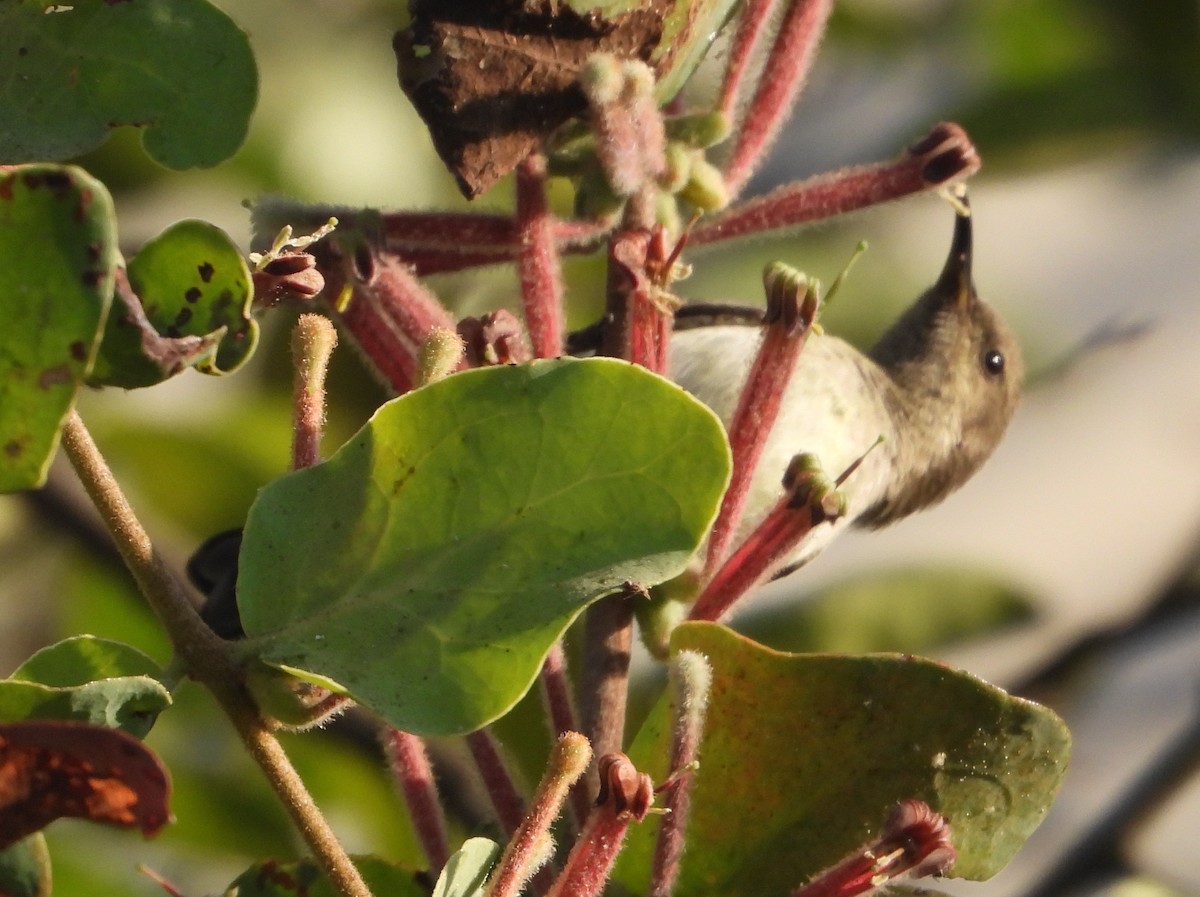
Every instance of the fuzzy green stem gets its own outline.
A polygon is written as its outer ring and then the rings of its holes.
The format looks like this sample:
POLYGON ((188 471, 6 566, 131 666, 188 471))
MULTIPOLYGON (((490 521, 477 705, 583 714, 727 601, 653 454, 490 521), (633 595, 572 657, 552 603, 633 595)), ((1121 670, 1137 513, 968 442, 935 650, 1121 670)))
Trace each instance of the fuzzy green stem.
POLYGON ((421 347, 418 358, 418 370, 415 386, 419 387, 431 384, 448 376, 458 368, 462 361, 465 347, 463 339, 456 331, 440 326, 432 329, 421 347))
POLYGON ((327 317, 314 314, 304 314, 299 317, 293 330, 291 347, 294 367, 293 400, 293 437, 292 470, 300 470, 320 462, 320 445, 325 422, 325 379, 331 355, 337 344, 337 332, 327 317))
POLYGON ((253 703, 242 687, 240 673, 226 643, 205 625, 187 597, 183 587, 154 548, 80 417, 73 410, 64 425, 62 446, 141 591, 193 677, 210 690, 232 722, 251 756, 256 760, 320 865, 341 897, 369 897, 371 893, 314 802, 275 737, 266 728, 253 703))
POLYGON ((527 813, 510 840, 503 855, 485 889, 485 897, 515 897, 537 868, 549 855, 546 850, 550 827, 558 816, 570 788, 585 770, 592 756, 590 746, 586 738, 575 732, 566 732, 559 737, 551 752, 545 773, 534 795, 527 813))
POLYGON ((670 897, 679 873, 690 807, 692 786, 707 710, 712 681, 712 667, 706 656, 694 651, 681 651, 672 659, 669 671, 672 688, 674 724, 671 752, 671 780, 659 789, 665 792, 665 814, 659 828, 651 874, 650 897, 670 897))

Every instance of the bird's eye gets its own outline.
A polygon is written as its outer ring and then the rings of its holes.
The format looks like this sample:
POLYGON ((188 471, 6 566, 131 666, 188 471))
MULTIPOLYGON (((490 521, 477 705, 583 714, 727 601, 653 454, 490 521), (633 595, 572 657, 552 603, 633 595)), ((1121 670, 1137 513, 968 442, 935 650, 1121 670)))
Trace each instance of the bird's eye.
POLYGON ((999 350, 992 349, 984 352, 982 359, 982 363, 985 371, 989 374, 995 376, 1003 373, 1005 366, 1005 359, 1003 354, 999 350))

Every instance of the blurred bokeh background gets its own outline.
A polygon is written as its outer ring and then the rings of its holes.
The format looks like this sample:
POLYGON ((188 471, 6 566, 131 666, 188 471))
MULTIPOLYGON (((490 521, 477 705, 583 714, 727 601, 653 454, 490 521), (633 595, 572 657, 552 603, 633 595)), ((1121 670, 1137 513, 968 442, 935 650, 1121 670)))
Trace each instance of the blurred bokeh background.
MULTIPOLYGON (((1074 729, 1077 750, 1064 792, 1048 820, 1010 868, 988 884, 947 883, 955 894, 1200 894, 1193 844, 1200 829, 1200 712, 1200 4, 1178 0, 1139 4, 1104 0, 842 0, 797 115, 750 191, 845 165, 891 157, 936 120, 955 119, 974 137, 985 165, 973 182, 978 285, 1021 334, 1030 371, 1027 398, 1005 442, 983 473, 941 507, 884 532, 849 536, 798 575, 775 585, 737 624, 770 645, 797 650, 901 650, 932 654, 1055 707, 1074 729)), ((169 172, 149 162, 130 128, 81 161, 114 192, 126 252, 179 218, 208 218, 245 244, 250 230, 243 200, 278 192, 306 201, 402 208, 466 208, 396 83, 389 39, 406 18, 403 0, 221 0, 219 4, 250 33, 260 68, 261 97, 248 140, 237 157, 211 171, 169 172)), ((146 392, 84 394, 80 409, 165 554, 179 565, 206 536, 240 524, 257 488, 286 469, 288 444, 287 310, 267 319, 263 349, 248 367, 224 381, 190 373, 146 392)), ((142 861, 194 894, 217 893, 254 858, 299 851, 281 812, 203 693, 187 687, 148 739, 173 769, 177 823, 153 842, 68 821, 51 827, 58 894, 155 894, 158 887, 132 871, 142 861)), ((73 511, 70 475, 58 469, 46 496, 0 498, 0 665, 5 673, 38 647, 79 631, 120 638, 166 662, 167 647, 112 555, 73 511)), ((867 344, 937 275, 949 238, 952 217, 940 199, 926 195, 791 235, 696 253, 694 276, 679 287, 688 298, 760 302, 759 271, 766 260, 783 258, 829 282, 862 238, 871 245, 824 321, 832 331, 867 344)), ((353 849, 402 858, 413 853, 401 806, 368 755, 342 739, 314 736, 289 740, 318 799, 353 849)), ((385 396, 344 346, 333 367, 330 448, 350 434, 385 396)), ((515 279, 503 268, 434 280, 435 288, 462 314, 515 303, 515 279)), ((601 295, 595 259, 569 262, 573 324, 593 318, 601 295)), ((512 193, 504 183, 477 205, 505 209, 512 193)))

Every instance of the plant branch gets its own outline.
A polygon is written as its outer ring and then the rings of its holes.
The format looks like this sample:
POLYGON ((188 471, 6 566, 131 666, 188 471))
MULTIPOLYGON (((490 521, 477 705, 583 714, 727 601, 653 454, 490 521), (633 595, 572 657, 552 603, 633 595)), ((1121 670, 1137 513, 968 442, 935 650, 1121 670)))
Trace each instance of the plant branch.
MULTIPOLYGON (((627 588, 599 600, 588 609, 585 625, 583 707, 585 731, 591 741, 595 756, 600 757, 620 750, 623 744, 628 694, 628 679, 632 646, 633 612, 632 597, 642 592, 631 583, 627 588)), ((593 774, 590 778, 593 792, 596 780, 593 774)))
POLYGON ((756 49, 779 4, 779 0, 749 0, 738 22, 738 30, 730 48, 717 109, 733 121, 739 92, 756 49))
POLYGON ((188 600, 183 587, 154 548, 77 412, 72 410, 64 426, 62 446, 141 591, 164 628, 191 675, 210 690, 232 722, 247 749, 263 771, 331 883, 343 897, 371 897, 368 888, 308 792, 276 739, 265 727, 253 703, 242 687, 241 674, 226 643, 208 628, 188 600))

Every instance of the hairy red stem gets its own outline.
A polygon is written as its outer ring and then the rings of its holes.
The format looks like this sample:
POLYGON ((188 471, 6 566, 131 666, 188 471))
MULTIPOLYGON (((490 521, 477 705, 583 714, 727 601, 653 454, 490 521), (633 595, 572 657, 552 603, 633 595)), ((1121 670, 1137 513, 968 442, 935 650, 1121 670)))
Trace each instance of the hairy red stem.
MULTIPOLYGON (((571 686, 567 670, 565 653, 561 642, 556 642, 543 664, 540 679, 543 701, 553 733, 556 738, 579 728, 571 693, 571 686)), ((587 790, 586 780, 580 779, 572 786, 570 794, 572 813, 577 831, 590 813, 591 803, 587 790)))
POLYGON ((942 186, 973 175, 980 167, 979 158, 969 138, 960 126, 952 123, 940 123, 896 160, 842 169, 781 187, 762 196, 740 203, 724 212, 701 221, 692 231, 689 241, 691 247, 746 236, 760 236, 770 231, 800 226, 942 186))
POLYGON ((738 29, 730 47, 717 110, 723 113, 733 121, 739 91, 759 43, 781 0, 748 0, 739 20, 738 29))
POLYGON ((768 302, 762 341, 742 389, 729 428, 733 461, 731 479, 709 537, 705 569, 710 574, 724 558, 733 535, 741 519, 753 475, 776 420, 799 355, 816 316, 818 297, 805 278, 793 270, 771 265, 764 276, 768 302))
POLYGON ((526 813, 525 803, 519 792, 493 735, 487 729, 481 729, 466 735, 466 741, 503 831, 509 839, 520 825, 526 813))
POLYGON ((789 6, 777 33, 757 88, 737 133, 737 142, 724 172, 726 185, 731 195, 738 194, 764 159, 791 112, 813 62, 832 7, 832 0, 795 0, 789 6))
POLYGON ((432 768, 423 742, 418 736, 386 726, 381 733, 382 747, 404 798, 415 830, 431 870, 436 873, 444 867, 450 856, 445 820, 432 768))
POLYGON ((517 228, 520 238, 518 266, 525 319, 535 355, 541 358, 552 358, 562 354, 564 337, 563 285, 560 260, 555 243, 553 224, 546 197, 546 159, 539 153, 534 153, 521 162, 516 171, 517 228))

